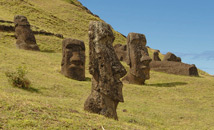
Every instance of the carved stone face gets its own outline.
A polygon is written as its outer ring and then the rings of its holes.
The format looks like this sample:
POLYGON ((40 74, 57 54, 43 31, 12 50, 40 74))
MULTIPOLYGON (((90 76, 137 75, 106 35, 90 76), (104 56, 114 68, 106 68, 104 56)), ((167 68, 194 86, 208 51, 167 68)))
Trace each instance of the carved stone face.
POLYGON ((26 17, 21 15, 16 15, 14 18, 15 29, 15 33, 16 39, 17 37, 16 44, 17 48, 27 50, 31 50, 38 51, 40 50, 36 42, 36 40, 32 30, 31 31, 30 25, 26 17))
POLYGON ((158 51, 154 51, 153 56, 153 60, 156 61, 161 61, 161 59, 159 57, 159 52, 158 51))
POLYGON ((149 64, 151 61, 151 59, 148 55, 148 51, 146 47, 145 48, 146 43, 146 39, 144 35, 143 34, 133 33, 129 33, 128 38, 128 44, 127 42, 128 48, 128 59, 130 67, 130 73, 134 75, 139 78, 149 79, 150 78, 149 73, 150 69, 149 64))
POLYGON ((91 73, 93 77, 92 80, 92 89, 91 93, 86 101, 84 105, 84 109, 90 112, 101 114, 107 116, 105 117, 113 118, 117 120, 117 114, 116 109, 119 102, 123 102, 123 100, 122 89, 123 85, 119 78, 123 77, 126 73, 126 71, 118 59, 113 47, 112 44, 114 40, 114 36, 110 26, 107 24, 102 22, 95 21, 91 22, 90 21, 89 30, 89 48, 90 52, 89 57, 90 60, 89 65, 89 69, 90 75, 91 73))
POLYGON ((14 22, 15 26, 19 26, 17 25, 21 26, 25 26, 29 25, 30 27, 30 25, 26 17, 21 15, 16 15, 14 18, 14 22))
POLYGON ((63 54, 62 65, 61 63, 62 68, 61 70, 64 75, 70 78, 78 80, 85 80, 85 46, 83 42, 75 39, 67 39, 63 40, 63 54))
POLYGON ((95 80, 99 81, 99 87, 101 88, 95 88, 114 99, 114 100, 123 101, 122 90, 122 83, 119 78, 123 77, 126 73, 126 71, 118 59, 113 47, 112 44, 114 40, 114 36, 109 25, 101 22, 92 22, 90 23, 89 32, 89 37, 94 40, 90 42, 90 64, 89 62, 90 67, 89 70, 95 79, 95 80), (119 92, 115 93, 114 89, 119 92))

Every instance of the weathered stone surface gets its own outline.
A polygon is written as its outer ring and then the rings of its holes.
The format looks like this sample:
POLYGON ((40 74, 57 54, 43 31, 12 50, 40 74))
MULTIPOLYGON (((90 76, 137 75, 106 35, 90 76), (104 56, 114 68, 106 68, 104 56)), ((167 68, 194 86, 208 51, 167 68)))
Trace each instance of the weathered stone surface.
POLYGON ((150 64, 151 69, 155 71, 163 72, 171 74, 181 75, 194 76, 198 76, 198 71, 195 65, 191 65, 180 62, 170 61, 152 61, 150 64))
POLYGON ((30 50, 38 51, 40 50, 36 42, 35 36, 34 35, 30 27, 30 25, 26 17, 21 15, 16 15, 14 18, 15 29, 15 33, 16 39, 17 37, 16 44, 17 48, 21 49, 30 50))
POLYGON ((170 61, 181 62, 181 58, 176 56, 176 55, 170 52, 168 52, 164 57, 163 61, 170 61))
POLYGON ((95 113, 101 114, 107 117, 111 118, 118 119, 116 109, 119 102, 123 102, 124 101, 123 97, 122 90, 123 85, 119 78, 123 77, 126 73, 125 69, 120 62, 117 57, 113 47, 112 44, 115 38, 114 39, 113 33, 110 26, 108 24, 101 22, 95 21, 91 21, 89 27, 89 60, 90 58, 89 65, 89 71, 91 75, 92 73, 92 88, 91 93, 87 99, 84 105, 84 110, 95 113))
POLYGON ((146 45, 146 40, 145 35, 136 33, 129 33, 127 39, 127 45, 128 51, 127 58, 129 67, 130 65, 130 70, 126 77, 123 80, 124 82, 132 84, 137 84, 141 85, 144 84, 145 80, 150 78, 150 70, 149 63, 150 63, 152 59, 149 56, 148 51, 145 45, 146 45))
POLYGON ((62 43, 62 56, 63 54, 61 65, 61 73, 67 77, 80 81, 85 80, 85 47, 84 42, 76 39, 66 38, 68 39, 64 39, 62 43))
POLYGON ((154 51, 153 56, 153 61, 161 61, 160 57, 159 56, 159 52, 158 51, 154 51))
POLYGON ((119 60, 122 61, 127 62, 127 45, 117 44, 114 46, 114 49, 116 53, 119 60))

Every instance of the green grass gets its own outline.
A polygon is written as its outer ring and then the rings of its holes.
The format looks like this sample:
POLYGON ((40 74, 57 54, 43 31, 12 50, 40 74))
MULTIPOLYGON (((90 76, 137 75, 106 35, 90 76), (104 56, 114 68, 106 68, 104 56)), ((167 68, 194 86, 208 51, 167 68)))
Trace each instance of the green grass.
MULTIPOLYGON (((214 93, 214 78, 202 71, 199 71, 201 77, 193 77, 173 75, 151 71, 151 79, 146 81, 146 85, 136 85, 124 84, 123 91, 125 102, 119 104, 117 111, 118 113, 119 121, 112 120, 99 115, 86 112, 83 109, 83 105, 89 94, 91 89, 91 81, 77 81, 67 78, 60 74, 61 54, 61 45, 62 39, 52 36, 36 35, 37 42, 42 52, 19 50, 15 47, 15 39, 12 37, 13 33, 0 32, 0 129, 16 130, 25 129, 49 129, 51 130, 56 129, 89 130, 95 129, 99 130, 103 127, 107 130, 138 130, 149 129, 154 130, 167 129, 171 130, 184 129, 193 130, 197 129, 201 130, 214 129, 213 122, 214 124, 214 93), (27 77, 31 82, 31 89, 21 89, 11 86, 5 74, 8 71, 15 71, 18 66, 25 66, 28 71, 27 77)), ((87 48, 86 56, 87 60, 86 65, 86 76, 89 80, 91 76, 88 71, 88 46, 87 29, 89 21, 97 18, 87 13, 83 9, 78 7, 73 4, 69 4, 66 0, 53 0, 54 2, 39 0, 31 0, 23 2, 12 0, 0 0, 0 18, 6 20, 12 20, 14 14, 25 14, 29 19, 31 24, 36 26, 46 31, 56 33, 60 33, 67 37, 71 37, 84 40, 87 48)), ((117 36, 116 42, 125 43, 126 40, 120 34, 115 32, 117 36)), ((124 63, 122 64, 128 69, 127 65, 124 63)), ((151 49, 150 54, 154 51, 151 49)))
MULTIPOLYGON (((102 125, 106 129, 190 129, 212 129, 214 109, 213 95, 214 87, 214 81, 213 77, 209 76, 192 77, 172 75, 151 71, 151 79, 147 81, 145 86, 124 84, 123 91, 125 102, 119 104, 118 110, 119 121, 115 121, 95 114, 86 113, 83 109, 83 104, 90 92, 91 86, 91 81, 85 81, 82 82, 69 79, 60 74, 61 53, 38 52, 19 50, 13 47, 2 44, 0 46, 0 80, 0 121, 1 119, 0 127, 6 129, 92 129, 94 128, 101 129, 102 125), (27 75, 32 84, 32 89, 28 90, 15 88, 9 84, 4 73, 10 70, 14 70, 19 66, 26 66, 29 72, 27 75), (128 112, 122 112, 125 108, 128 112)), ((86 65, 86 77, 91 78, 91 76, 88 72, 88 68, 86 65)))

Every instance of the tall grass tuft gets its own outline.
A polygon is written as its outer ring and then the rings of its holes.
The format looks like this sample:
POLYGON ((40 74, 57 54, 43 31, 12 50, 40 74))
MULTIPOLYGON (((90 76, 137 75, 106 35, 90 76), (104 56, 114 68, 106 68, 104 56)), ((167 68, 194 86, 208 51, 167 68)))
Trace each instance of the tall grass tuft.
POLYGON ((30 88, 31 81, 30 83, 30 81, 27 77, 26 79, 27 69, 24 67, 19 67, 15 70, 17 71, 11 71, 5 72, 6 77, 8 77, 8 78, 9 83, 11 83, 11 85, 15 87, 27 89, 30 88))

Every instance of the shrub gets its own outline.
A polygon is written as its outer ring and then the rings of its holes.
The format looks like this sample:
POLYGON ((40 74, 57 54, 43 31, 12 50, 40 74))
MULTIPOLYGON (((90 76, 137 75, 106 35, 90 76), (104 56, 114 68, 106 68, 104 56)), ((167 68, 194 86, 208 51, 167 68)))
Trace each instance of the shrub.
POLYGON ((6 72, 5 74, 7 78, 8 76, 8 80, 10 84, 11 82, 12 86, 20 88, 29 88, 31 83, 30 82, 25 76, 27 73, 27 71, 25 67, 19 67, 15 70, 17 71, 11 72, 6 72))

